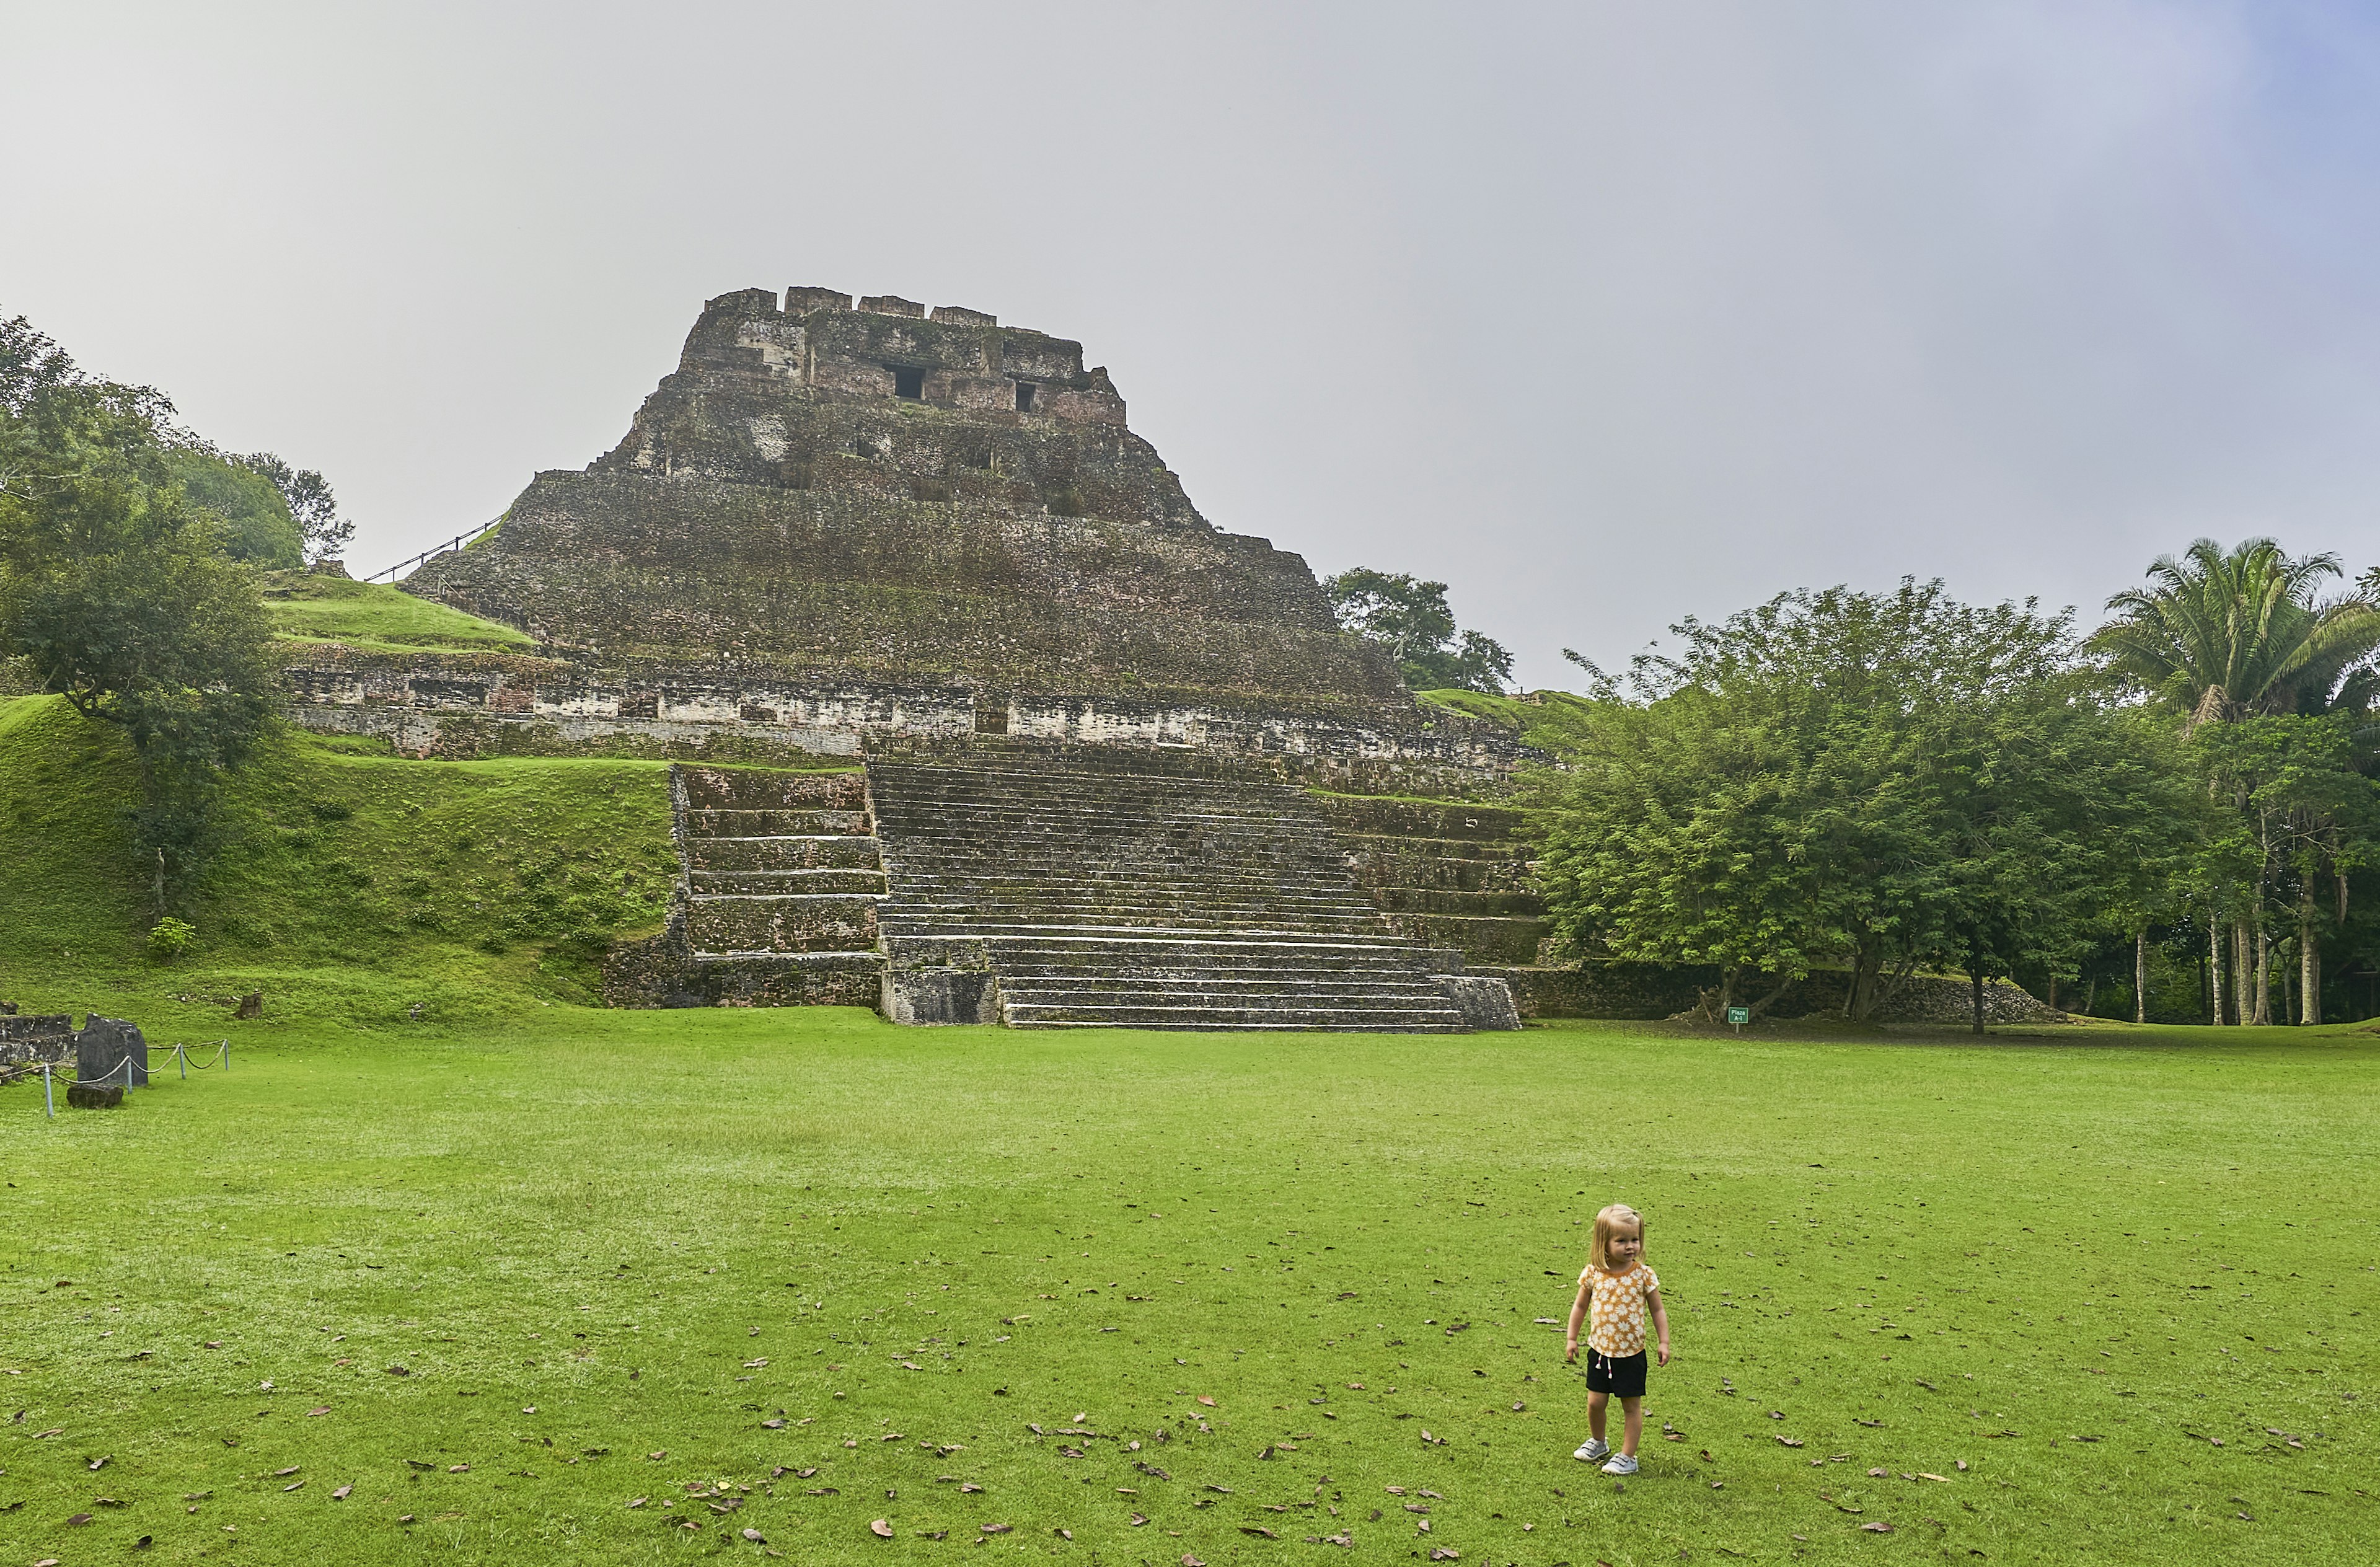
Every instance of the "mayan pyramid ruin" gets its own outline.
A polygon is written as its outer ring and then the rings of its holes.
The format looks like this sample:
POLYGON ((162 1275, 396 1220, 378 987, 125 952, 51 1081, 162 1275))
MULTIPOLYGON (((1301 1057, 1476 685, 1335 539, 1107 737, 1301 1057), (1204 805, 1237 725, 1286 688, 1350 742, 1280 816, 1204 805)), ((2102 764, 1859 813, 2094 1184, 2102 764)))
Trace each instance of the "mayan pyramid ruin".
POLYGON ((613 957, 606 994, 618 1004, 868 1004, 898 1022, 1425 1031, 1516 1026, 1511 991, 1487 968, 1533 963, 1539 925, 1510 811, 1491 806, 1521 754, 1503 730, 1415 701, 1382 649, 1342 632, 1303 558, 1208 523, 1151 444, 1128 429, 1124 398, 1078 345, 968 310, 803 287, 713 298, 620 444, 582 470, 542 471, 486 535, 420 567, 404 589, 527 631, 534 654, 327 655, 292 672, 300 722, 439 756, 587 751, 670 756, 685 879, 668 932, 613 957))

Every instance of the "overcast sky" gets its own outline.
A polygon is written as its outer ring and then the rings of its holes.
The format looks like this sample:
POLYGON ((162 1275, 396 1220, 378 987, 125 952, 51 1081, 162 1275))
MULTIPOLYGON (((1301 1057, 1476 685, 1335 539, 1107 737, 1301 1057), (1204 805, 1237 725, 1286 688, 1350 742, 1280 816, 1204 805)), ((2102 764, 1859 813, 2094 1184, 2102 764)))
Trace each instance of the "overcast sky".
POLYGON ((2380 22, 2369 6, 2107 0, 1512 6, 556 5, 0 4, 0 312, 27 314, 96 371, 161 386, 203 434, 323 469, 359 526, 350 564, 374 569, 498 514, 538 468, 580 467, 618 440, 708 296, 802 283, 964 305, 1083 341, 1211 521, 1302 553, 1320 574, 1356 564, 1446 578, 1459 617, 1512 645, 1530 685, 1576 684, 1561 647, 1615 664, 1682 614, 1718 615, 1793 586, 1942 576, 1961 596, 2097 605, 2164 550, 2263 531, 2363 566, 2380 558, 2380 22))

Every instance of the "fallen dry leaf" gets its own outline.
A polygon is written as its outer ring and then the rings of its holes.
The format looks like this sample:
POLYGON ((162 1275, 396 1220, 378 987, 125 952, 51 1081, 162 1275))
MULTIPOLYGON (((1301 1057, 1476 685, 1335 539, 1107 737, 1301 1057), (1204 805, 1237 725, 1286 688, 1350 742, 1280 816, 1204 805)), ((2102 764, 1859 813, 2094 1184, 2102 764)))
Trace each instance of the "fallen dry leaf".
POLYGON ((979 1526, 981 1533, 986 1536, 992 1536, 1012 1532, 1014 1525, 1006 1524, 990 1524, 979 1526))
POLYGON ((338 1487, 332 1494, 334 1500, 343 1500, 352 1494, 353 1487, 351 1484, 338 1487))
POLYGON ((767 1543, 764 1537, 757 1529, 747 1526, 740 1530, 741 1537, 748 1541, 758 1544, 763 1544, 767 1543))
POLYGON ((310 1417, 324 1415, 331 1412, 331 1406, 324 1405, 313 1408, 307 1412, 310 1417))
POLYGON ((893 1538, 894 1529, 888 1520, 880 1518, 871 1522, 869 1525, 871 1532, 879 1537, 887 1539, 893 1538))
POLYGON ((286 1477, 298 1473, 301 1466, 294 1464, 274 1472, 274 1477, 286 1477))
POLYGON ((1871 1521, 1859 1525, 1860 1531, 1882 1534, 1893 1533, 1893 1525, 1881 1521, 1871 1521))
POLYGON ((1245 1535, 1269 1539, 1277 1539, 1281 1537, 1270 1528, 1260 1525, 1239 1525, 1240 1532, 1245 1535))

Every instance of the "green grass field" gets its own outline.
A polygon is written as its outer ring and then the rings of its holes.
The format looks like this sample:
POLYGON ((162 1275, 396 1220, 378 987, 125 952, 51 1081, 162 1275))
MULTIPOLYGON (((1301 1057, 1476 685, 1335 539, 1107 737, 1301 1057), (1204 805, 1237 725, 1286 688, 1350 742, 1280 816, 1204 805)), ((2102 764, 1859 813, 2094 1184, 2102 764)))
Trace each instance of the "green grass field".
POLYGON ((232 1065, 137 1092, 124 1111, 42 1112, 38 1087, 0 1089, 0 1159, 8 1173, 0 1367, 0 1561, 199 1561, 306 1562, 940 1560, 964 1547, 1087 1563, 1260 1562, 1351 1559, 1544 1564, 1693 1561, 2289 1561, 2369 1559, 2375 1334, 2371 1141, 2380 1063, 2369 1034, 2075 1028, 2037 1039, 1691 1038, 1654 1026, 1579 1025, 1462 1039, 899 1030, 845 1011, 618 1014, 556 1005, 489 1026, 231 1023, 232 1065), (1622 1487, 1568 1457, 1584 1434, 1584 1390, 1559 1340, 1593 1208, 1619 1197, 1644 1209, 1679 1356, 1653 1378, 1645 1474, 1622 1487))

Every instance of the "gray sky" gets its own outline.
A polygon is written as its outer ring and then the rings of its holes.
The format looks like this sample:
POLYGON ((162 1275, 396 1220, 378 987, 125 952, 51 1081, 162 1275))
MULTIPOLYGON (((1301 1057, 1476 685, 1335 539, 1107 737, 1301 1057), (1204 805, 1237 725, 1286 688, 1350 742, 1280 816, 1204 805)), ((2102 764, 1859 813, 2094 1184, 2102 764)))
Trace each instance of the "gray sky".
POLYGON ((370 570, 497 514, 538 468, 578 468, 619 439, 707 296, 800 283, 965 305, 1084 341, 1212 521, 1303 553, 1320 573, 1355 564, 1447 578, 1459 617, 1511 644, 1529 684, 1576 684, 1561 646, 1615 664, 1682 614, 1719 615, 1789 587, 1942 575, 1961 596, 2097 604, 2192 536, 2264 533, 2371 565, 2380 442, 2380 18, 2353 6, 2069 1, 1319 6, 210 5, 1 0, 0 311, 26 313, 97 371, 160 385, 210 438, 323 468, 359 527, 351 564, 370 570))

